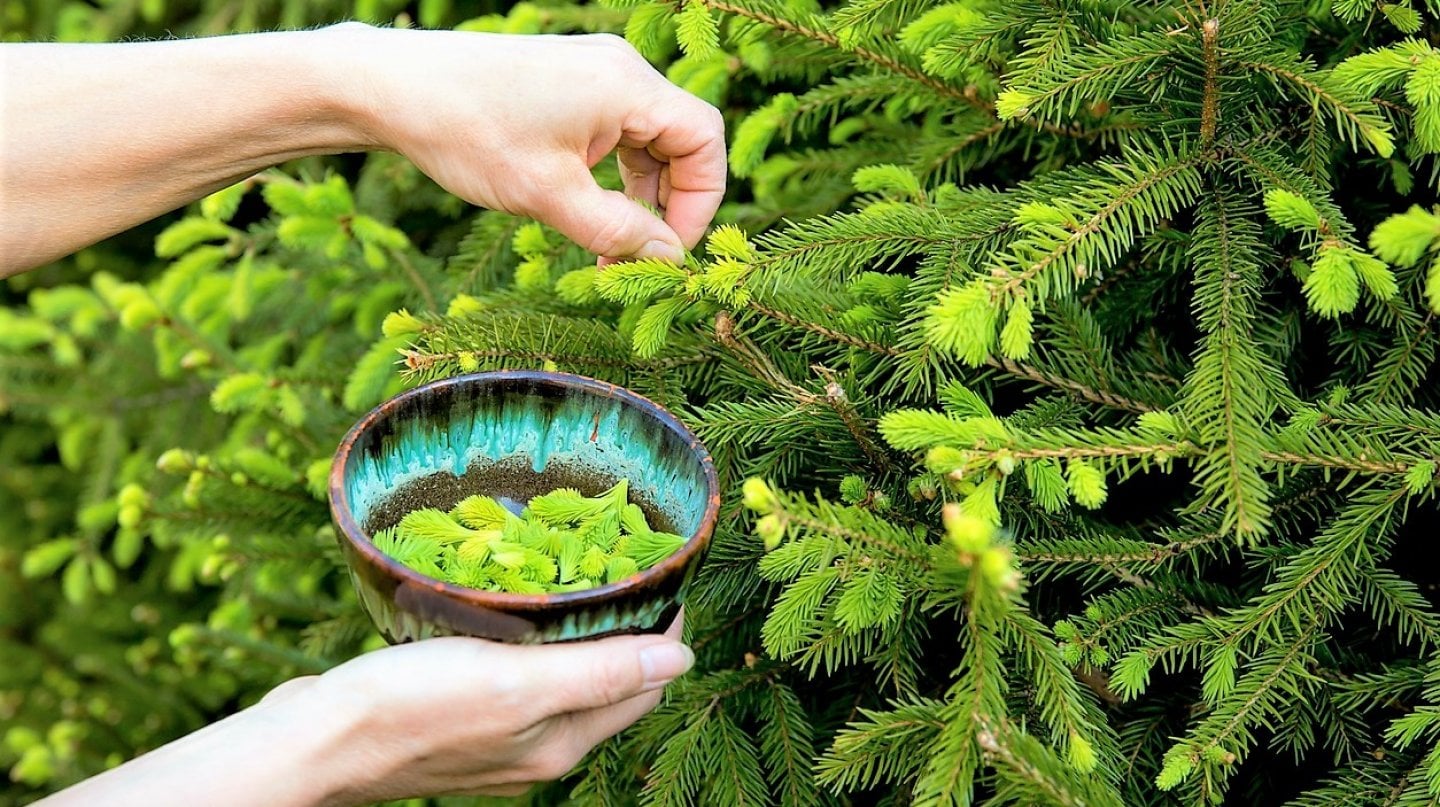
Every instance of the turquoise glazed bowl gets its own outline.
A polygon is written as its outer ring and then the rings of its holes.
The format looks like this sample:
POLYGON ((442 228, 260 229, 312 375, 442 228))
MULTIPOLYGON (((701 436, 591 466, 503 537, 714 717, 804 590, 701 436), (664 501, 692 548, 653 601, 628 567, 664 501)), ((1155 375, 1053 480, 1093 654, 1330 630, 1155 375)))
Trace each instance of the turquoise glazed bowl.
POLYGON ((464 635, 515 643, 561 642, 614 634, 664 631, 680 608, 685 590, 712 533, 719 507, 718 481, 711 457, 693 434, 665 409, 633 392, 596 380, 563 373, 510 371, 459 376, 418 387, 384 402, 355 424, 337 449, 329 481, 329 501, 344 556, 363 607, 388 641, 398 643, 445 635, 464 635), (532 496, 570 486, 589 496, 598 494, 622 478, 630 480, 631 501, 645 510, 652 526, 689 537, 676 554, 627 579, 584 591, 525 595, 470 589, 434 580, 387 557, 375 547, 368 536, 397 523, 406 512, 423 507, 449 508, 465 496, 480 494, 502 497, 518 509, 532 496))

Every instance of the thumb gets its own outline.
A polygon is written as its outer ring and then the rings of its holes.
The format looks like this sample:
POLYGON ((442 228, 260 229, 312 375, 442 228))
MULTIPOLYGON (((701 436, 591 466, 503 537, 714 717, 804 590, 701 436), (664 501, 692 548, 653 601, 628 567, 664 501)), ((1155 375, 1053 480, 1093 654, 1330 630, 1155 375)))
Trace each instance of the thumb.
POLYGON ((684 255, 681 238, 665 221, 619 191, 607 190, 598 186, 588 171, 578 166, 562 180, 552 185, 557 191, 539 201, 533 216, 558 230, 584 248, 602 257, 621 258, 655 258, 682 264, 684 255))
POLYGON ((689 670, 694 662, 694 653, 682 643, 661 635, 613 637, 595 641, 524 648, 545 713, 551 715, 601 708, 622 702, 646 692, 658 689, 689 670))

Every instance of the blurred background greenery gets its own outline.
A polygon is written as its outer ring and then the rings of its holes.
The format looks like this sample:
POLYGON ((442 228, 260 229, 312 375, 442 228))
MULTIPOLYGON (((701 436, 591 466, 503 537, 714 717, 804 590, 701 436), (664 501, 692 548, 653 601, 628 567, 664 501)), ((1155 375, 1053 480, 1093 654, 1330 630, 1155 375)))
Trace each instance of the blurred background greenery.
MULTIPOLYGON (((330 451, 358 412, 399 389, 393 341, 376 342, 384 315, 403 306, 418 308, 491 286, 510 254, 508 220, 480 217, 393 154, 307 159, 106 241, 49 266, 0 283, 0 616, 0 772, 0 805, 24 804, 249 705, 281 679, 319 671, 381 641, 355 608, 348 581, 337 570, 326 510, 317 485, 330 451), (465 271, 446 273, 446 260, 468 245, 465 271), (215 382, 239 377, 222 395, 215 382), (360 357, 367 376, 351 378, 360 357), (258 377, 264 391, 241 389, 258 377)), ((318 26, 345 20, 519 33, 619 30, 626 14, 608 9, 481 0, 6 0, 0 4, 0 41, 102 42, 318 26)), ((588 259, 556 238, 555 257, 575 263, 588 259)))

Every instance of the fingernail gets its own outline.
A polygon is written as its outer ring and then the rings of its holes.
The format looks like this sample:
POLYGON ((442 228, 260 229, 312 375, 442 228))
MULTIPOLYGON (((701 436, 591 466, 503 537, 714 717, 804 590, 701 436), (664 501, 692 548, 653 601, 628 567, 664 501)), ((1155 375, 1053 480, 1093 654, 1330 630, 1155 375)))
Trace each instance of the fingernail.
POLYGON ((679 246, 661 240, 653 240, 648 242, 636 253, 636 257, 665 260, 680 265, 684 260, 684 253, 679 246))
POLYGON ((644 648, 639 655, 645 682, 645 690, 652 690, 661 687, 688 671, 693 665, 695 658, 689 646, 674 642, 666 642, 644 648))

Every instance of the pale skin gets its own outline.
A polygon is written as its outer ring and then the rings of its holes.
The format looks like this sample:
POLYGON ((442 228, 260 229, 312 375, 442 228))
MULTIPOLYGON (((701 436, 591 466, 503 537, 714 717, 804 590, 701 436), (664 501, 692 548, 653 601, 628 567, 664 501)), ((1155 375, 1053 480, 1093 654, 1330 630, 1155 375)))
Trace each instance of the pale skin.
MULTIPOLYGON (((533 37, 381 29, 347 24, 314 31, 109 45, 20 44, 0 46, 0 279, 40 266, 291 158, 359 150, 390 150, 403 154, 444 187, 474 204, 529 216, 550 224, 607 262, 626 257, 678 258, 701 239, 720 202, 726 181, 723 125, 716 109, 672 86, 622 41, 613 36, 533 37), (588 170, 615 151, 626 192, 601 190, 588 170), (633 199, 661 208, 658 219, 633 199)), ((566 774, 594 745, 622 730, 658 704, 662 688, 694 664, 677 622, 664 635, 626 636, 565 645, 521 647, 464 638, 437 639, 370 652, 324 674, 285 682, 257 705, 48 798, 46 805, 355 805, 419 795, 462 794, 510 795, 566 774)))
POLYGON ((0 278, 46 263, 288 159, 310 155, 381 149, 401 152, 446 189, 476 205, 535 217, 603 258, 653 257, 677 260, 702 237, 723 196, 725 177, 723 126, 718 110, 670 84, 621 39, 610 35, 524 37, 456 32, 378 29, 351 22, 328 29, 161 42, 85 45, 31 43, 0 46, 0 278), (589 168, 617 151, 626 193, 603 190, 592 180, 589 168), (664 209, 663 222, 629 197, 664 209))

